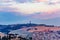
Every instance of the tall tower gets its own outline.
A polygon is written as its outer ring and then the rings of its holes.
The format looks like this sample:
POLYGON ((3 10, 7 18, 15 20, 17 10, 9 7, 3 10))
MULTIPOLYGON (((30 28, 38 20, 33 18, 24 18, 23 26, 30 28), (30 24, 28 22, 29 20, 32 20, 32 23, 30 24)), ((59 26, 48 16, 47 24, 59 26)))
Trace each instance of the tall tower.
POLYGON ((32 24, 30 20, 29 22, 30 26, 32 24))

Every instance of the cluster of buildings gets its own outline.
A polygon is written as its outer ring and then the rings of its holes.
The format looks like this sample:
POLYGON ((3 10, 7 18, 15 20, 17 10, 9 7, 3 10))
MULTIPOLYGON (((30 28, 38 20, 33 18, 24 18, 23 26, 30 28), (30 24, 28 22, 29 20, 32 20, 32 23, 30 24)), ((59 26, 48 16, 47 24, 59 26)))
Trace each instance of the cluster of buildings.
POLYGON ((51 31, 45 32, 39 31, 41 32, 34 32, 33 35, 32 40, 60 40, 60 33, 57 33, 57 31, 51 31))
POLYGON ((19 36, 17 35, 19 34, 10 34, 6 35, 3 35, 5 36, 0 35, 0 40, 32 40, 32 37, 29 37, 29 39, 19 36))
POLYGON ((23 37, 18 35, 19 34, 10 34, 6 35, 2 33, 0 33, 1 35, 0 36, 0 40, 60 40, 60 31, 52 31, 48 30, 50 31, 43 31, 45 32, 41 31, 35 31, 32 33, 32 37, 29 37, 29 39, 23 37))
MULTIPOLYGON (((45 24, 40 24, 40 25, 37 25, 37 24, 31 24, 31 21, 30 24, 28 24, 26 25, 26 24, 23 24, 23 25, 17 25, 17 26, 15 25, 11 27, 11 26, 7 28, 8 30, 10 29, 11 31, 9 33, 5 34, 0 32, 0 40, 60 40, 60 31, 59 31, 60 30, 60 26, 59 27, 57 26, 56 28, 54 25, 45 25, 45 24), (23 27, 21 29, 18 28, 23 27), (15 28, 14 26, 16 26, 15 28), (12 30, 13 28, 14 30, 12 30), (8 29, 8 28, 10 28, 8 29), (24 25, 25 25, 25 26, 24 25)), ((4 31, 4 30, 3 31, 4 31)))

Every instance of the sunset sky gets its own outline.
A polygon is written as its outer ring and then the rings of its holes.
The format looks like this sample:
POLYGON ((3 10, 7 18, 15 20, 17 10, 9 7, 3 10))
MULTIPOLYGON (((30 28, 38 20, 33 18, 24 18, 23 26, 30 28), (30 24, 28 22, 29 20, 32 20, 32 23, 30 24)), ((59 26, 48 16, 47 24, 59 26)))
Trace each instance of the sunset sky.
POLYGON ((46 24, 59 25, 60 25, 60 0, 0 0, 0 24, 17 24, 21 23, 19 24, 24 23, 28 23, 31 19, 32 23, 35 23, 46 24))

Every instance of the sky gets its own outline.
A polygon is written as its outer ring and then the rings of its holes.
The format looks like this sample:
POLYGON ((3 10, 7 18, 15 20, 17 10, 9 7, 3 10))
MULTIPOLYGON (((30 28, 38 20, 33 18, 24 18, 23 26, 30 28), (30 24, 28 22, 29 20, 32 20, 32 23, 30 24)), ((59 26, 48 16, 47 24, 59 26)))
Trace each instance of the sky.
POLYGON ((0 0, 0 24, 16 24, 29 23, 30 20, 32 23, 44 24, 55 25, 60 25, 60 0, 0 0))

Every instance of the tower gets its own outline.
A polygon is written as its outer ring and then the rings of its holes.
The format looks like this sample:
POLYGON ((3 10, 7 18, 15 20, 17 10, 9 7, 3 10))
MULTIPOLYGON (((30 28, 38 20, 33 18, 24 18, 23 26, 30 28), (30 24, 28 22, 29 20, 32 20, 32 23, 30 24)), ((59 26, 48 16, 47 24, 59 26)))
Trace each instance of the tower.
POLYGON ((30 26, 32 24, 30 20, 29 22, 30 26))

